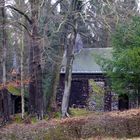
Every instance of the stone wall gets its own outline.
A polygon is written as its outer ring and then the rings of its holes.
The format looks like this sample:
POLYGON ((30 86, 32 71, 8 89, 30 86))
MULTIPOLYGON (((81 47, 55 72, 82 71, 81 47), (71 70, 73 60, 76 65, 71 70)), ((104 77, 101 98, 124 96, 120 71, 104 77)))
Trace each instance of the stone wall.
POLYGON ((111 92, 112 97, 111 108, 112 111, 118 110, 118 95, 113 92, 111 92))
POLYGON ((92 79, 90 79, 89 82, 89 98, 87 102, 87 108, 91 111, 103 111, 104 107, 104 90, 103 86, 104 88, 104 83, 102 82, 96 82, 92 79))

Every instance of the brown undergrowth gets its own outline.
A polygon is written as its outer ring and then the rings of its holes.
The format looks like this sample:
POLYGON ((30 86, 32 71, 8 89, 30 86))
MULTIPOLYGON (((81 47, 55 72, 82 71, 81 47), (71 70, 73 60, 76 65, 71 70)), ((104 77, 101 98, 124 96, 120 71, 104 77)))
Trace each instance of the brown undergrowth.
POLYGON ((0 140, 81 140, 85 139, 89 140, 93 139, 101 140, 105 137, 112 139, 124 139, 128 138, 139 137, 140 135, 140 109, 134 109, 130 110, 121 112, 117 111, 116 112, 100 113, 92 113, 88 115, 69 118, 63 119, 53 119, 48 121, 44 120, 32 124, 24 123, 18 124, 16 123, 10 124, 0 129, 0 140))

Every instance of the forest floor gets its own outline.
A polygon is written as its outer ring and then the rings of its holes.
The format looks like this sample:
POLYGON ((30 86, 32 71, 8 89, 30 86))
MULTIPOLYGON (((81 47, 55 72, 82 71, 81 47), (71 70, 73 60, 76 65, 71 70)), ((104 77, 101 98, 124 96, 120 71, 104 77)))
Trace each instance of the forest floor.
POLYGON ((20 122, 20 118, 16 118, 16 121, 1 128, 0 129, 0 140, 140 140, 140 109, 131 109, 133 110, 124 111, 120 112, 120 111, 109 112, 107 113, 87 112, 79 114, 75 117, 68 118, 64 119, 56 118, 58 119, 44 120, 40 121, 32 120, 32 122, 27 121, 29 120, 24 120, 24 122, 20 122))

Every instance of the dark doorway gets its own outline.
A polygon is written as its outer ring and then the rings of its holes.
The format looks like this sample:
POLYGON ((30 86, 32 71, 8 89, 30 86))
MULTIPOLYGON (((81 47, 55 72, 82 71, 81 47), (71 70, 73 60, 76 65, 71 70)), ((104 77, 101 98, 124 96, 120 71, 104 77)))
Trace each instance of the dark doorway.
POLYGON ((17 113, 21 113, 21 97, 20 96, 16 96, 15 101, 15 115, 17 113))
POLYGON ((71 107, 75 107, 84 108, 86 105, 86 100, 88 96, 88 80, 73 80, 72 83, 71 87, 71 91, 69 105, 71 107))
POLYGON ((2 116, 3 110, 3 102, 2 93, 0 91, 0 116, 2 116))
MULTIPOLYGON (((12 95, 11 98, 12 96, 11 100, 12 98, 11 109, 11 114, 21 113, 22 112, 21 109, 21 96, 12 95)), ((28 102, 29 102, 27 98, 24 98, 25 108, 26 113, 28 110, 28 102)))
POLYGON ((120 96, 119 94, 118 101, 118 107, 120 111, 121 109, 121 111, 129 109, 129 99, 127 94, 121 94, 120 96))

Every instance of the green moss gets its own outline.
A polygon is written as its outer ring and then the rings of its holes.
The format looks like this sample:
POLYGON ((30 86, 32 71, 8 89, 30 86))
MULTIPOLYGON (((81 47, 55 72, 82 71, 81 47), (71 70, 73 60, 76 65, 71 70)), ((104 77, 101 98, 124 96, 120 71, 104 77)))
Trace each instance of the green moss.
POLYGON ((61 112, 57 112, 54 114, 54 118, 58 118, 57 119, 61 118, 61 112))
POLYGON ((48 121, 49 120, 49 116, 47 115, 45 115, 44 118, 44 120, 48 121))
POLYGON ((85 109, 75 108, 70 108, 70 111, 69 111, 72 117, 73 116, 84 116, 90 114, 91 112, 85 109))
POLYGON ((16 114, 14 117, 14 121, 19 124, 23 122, 23 121, 20 114, 16 114))
POLYGON ((8 91, 12 94, 18 96, 20 96, 20 89, 17 88, 11 85, 9 86, 8 87, 8 91))
POLYGON ((94 80, 89 80, 90 84, 92 87, 95 93, 99 94, 103 94, 104 92, 103 88, 97 84, 94 80))
POLYGON ((105 92, 101 84, 100 82, 100 84, 95 82, 92 78, 90 81, 89 79, 89 84, 91 88, 89 95, 88 101, 87 101, 89 106, 88 106, 90 110, 99 111, 103 109, 104 103, 103 98, 104 100, 104 92, 105 92), (94 105, 90 105, 90 102, 94 102, 94 105))
POLYGON ((36 117, 31 117, 31 123, 34 124, 38 122, 36 121, 38 121, 36 117))
MULTIPOLYGON (((13 85, 8 85, 8 88, 7 88, 10 94, 11 93, 13 95, 17 96, 21 96, 21 91, 20 87, 16 87, 13 85)), ((24 94, 27 99, 29 97, 28 90, 26 87, 24 90, 24 94)))

